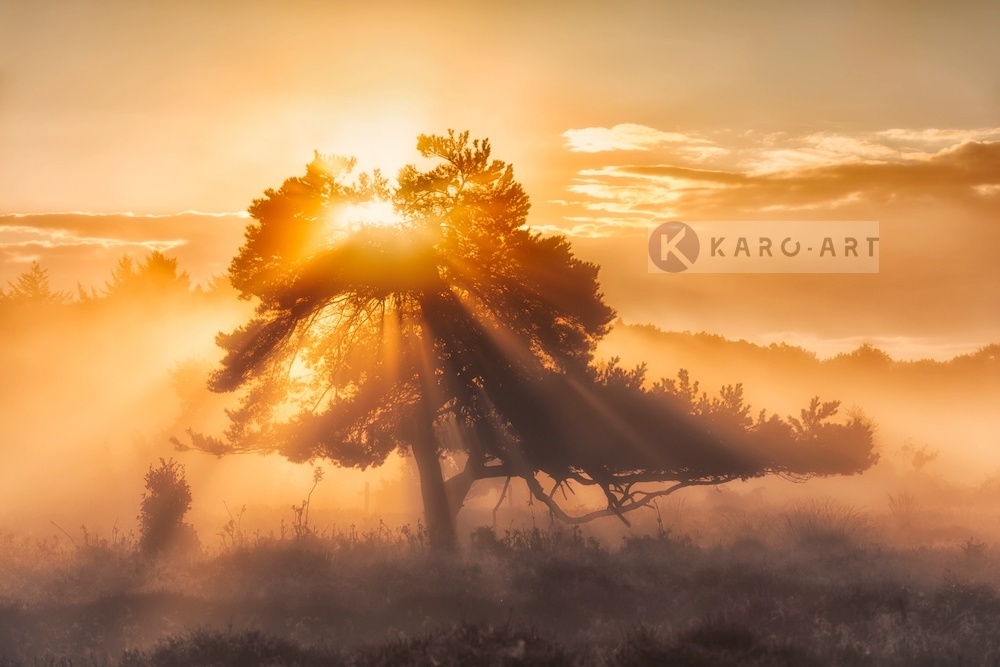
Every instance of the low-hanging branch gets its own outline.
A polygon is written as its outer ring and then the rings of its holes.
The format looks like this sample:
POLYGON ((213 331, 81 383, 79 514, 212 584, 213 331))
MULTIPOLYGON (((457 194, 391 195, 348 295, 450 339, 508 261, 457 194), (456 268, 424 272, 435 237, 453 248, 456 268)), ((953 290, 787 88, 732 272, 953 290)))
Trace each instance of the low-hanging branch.
POLYGON ((631 522, 623 515, 647 506, 656 498, 669 495, 685 487, 698 485, 698 482, 679 482, 665 489, 648 492, 640 499, 634 499, 626 503, 616 500, 608 489, 604 490, 608 494, 609 504, 607 508, 593 511, 580 515, 570 515, 557 503, 552 495, 546 493, 536 478, 530 474, 523 477, 533 497, 541 502, 559 519, 567 524, 577 525, 589 522, 599 518, 614 516, 621 520, 625 525, 631 527, 631 522))

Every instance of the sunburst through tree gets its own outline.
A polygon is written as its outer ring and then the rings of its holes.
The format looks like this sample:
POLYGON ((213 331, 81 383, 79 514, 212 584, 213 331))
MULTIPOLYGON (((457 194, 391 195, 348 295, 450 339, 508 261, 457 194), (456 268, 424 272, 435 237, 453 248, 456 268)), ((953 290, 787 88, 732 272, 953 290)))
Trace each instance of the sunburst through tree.
POLYGON ((827 423, 838 405, 814 403, 800 421, 750 416, 738 385, 712 401, 683 380, 646 386, 644 368, 624 372, 613 363, 595 366, 592 352, 616 316, 599 291, 598 267, 575 257, 565 238, 539 235, 527 228, 528 198, 507 164, 491 157, 490 142, 449 131, 446 136, 419 136, 417 151, 437 164, 425 171, 407 165, 392 186, 380 173, 353 175, 354 161, 317 155, 302 177, 292 178, 253 203, 245 243, 231 264, 229 277, 244 299, 257 299, 256 315, 244 326, 217 339, 228 354, 210 382, 214 391, 242 391, 242 400, 223 439, 191 434, 194 447, 219 454, 237 451, 279 452, 295 462, 324 458, 340 465, 363 468, 381 463, 395 450, 411 451, 417 466, 429 535, 434 546, 455 545, 455 517, 473 482, 489 477, 518 477, 559 517, 570 522, 626 513, 687 485, 717 483, 775 473, 799 477, 862 471, 874 461, 871 426, 858 416, 843 424, 827 423), (575 483, 602 488, 608 507, 582 516, 569 516, 555 501, 555 491, 575 483), (446 481, 440 459, 447 452, 465 458, 464 469, 446 481))

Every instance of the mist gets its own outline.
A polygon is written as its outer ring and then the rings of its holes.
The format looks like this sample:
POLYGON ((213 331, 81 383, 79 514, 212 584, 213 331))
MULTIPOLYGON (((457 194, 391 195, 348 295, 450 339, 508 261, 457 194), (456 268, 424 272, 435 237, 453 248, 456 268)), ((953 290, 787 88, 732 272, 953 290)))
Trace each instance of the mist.
MULTIPOLYGON (((7 575, 0 583, 0 649, 15 659, 89 651, 124 658, 104 664, 144 664, 184 651, 270 650, 274 664, 363 662, 385 651, 385 627, 400 627, 396 658, 404 663, 430 651, 440 655, 545 655, 554 651, 572 664, 617 664, 633 651, 691 652, 724 662, 747 652, 793 653, 804 660, 871 651, 895 664, 954 650, 951 629, 937 620, 937 603, 989 606, 995 600, 1000 456, 996 449, 1000 384, 996 345, 946 360, 899 361, 869 344, 832 357, 786 344, 765 346, 706 333, 675 332, 617 321, 597 349, 596 365, 647 366, 646 383, 676 376, 682 367, 711 396, 727 385, 742 383, 751 409, 795 417, 813 396, 840 401, 843 413, 862 413, 877 426, 877 464, 859 475, 797 480, 770 477, 684 490, 631 515, 629 525, 612 516, 571 528, 560 524, 520 479, 476 481, 457 518, 462 552, 447 557, 428 549, 418 474, 412 458, 394 454, 381 467, 343 470, 321 459, 295 464, 277 454, 215 456, 191 448, 194 434, 222 435, 236 397, 209 391, 206 383, 222 358, 214 336, 243 322, 253 310, 221 277, 196 286, 176 259, 154 252, 142 258, 123 257, 101 285, 70 294, 50 288, 44 266, 34 265, 11 282, 0 300, 0 363, 6 375, 0 389, 0 560, 7 575), (142 552, 140 507, 151 494, 147 476, 165 460, 179 463, 192 499, 184 518, 198 540, 186 550, 151 556, 142 552), (924 635, 923 649, 904 650, 888 639, 916 624, 924 635), (887 635, 875 632, 858 596, 868 601, 887 635), (841 618, 841 640, 820 631, 835 617, 841 618), (163 639, 166 627, 203 628, 163 639), (651 628, 648 635, 620 634, 626 626, 651 628), (665 603, 662 590, 684 591, 665 603), (427 645, 412 643, 428 627, 427 645), (476 620, 455 625, 456 612, 476 620), (126 609, 131 621, 114 621, 126 609)), ((607 502, 602 492, 578 486, 564 501, 566 510, 580 515, 607 502)), ((974 626, 970 651, 993 651, 987 627, 974 626)), ((447 475, 458 473, 466 462, 452 454, 441 461, 447 475)))
POLYGON ((998 361, 999 347, 995 344, 945 360, 896 360, 869 342, 852 350, 827 357, 786 343, 763 345, 741 340, 729 340, 713 333, 667 332, 651 326, 619 324, 602 343, 599 354, 620 357, 624 366, 646 363, 652 378, 672 377, 683 367, 702 383, 702 389, 712 394, 725 384, 742 383, 753 409, 795 415, 812 396, 841 401, 843 411, 859 410, 878 424, 879 448, 885 466, 905 448, 927 448, 937 454, 932 469, 950 483, 976 486, 1000 474, 1000 451, 996 446, 1000 431, 1000 417, 995 408, 1000 392, 998 361))
MULTIPOLYGON (((215 549, 221 527, 244 505, 246 527, 278 531, 281 521, 291 522, 291 505, 301 502, 312 485, 313 466, 291 463, 279 455, 223 457, 180 451, 171 439, 188 440, 187 430, 219 434, 228 424, 225 410, 232 407, 232 397, 209 392, 206 383, 221 355, 213 340, 220 331, 234 328, 253 308, 240 300, 224 280, 211 281, 207 287, 194 285, 177 261, 156 253, 133 260, 128 255, 102 285, 73 295, 44 286, 34 294, 15 295, 16 280, 0 305, 0 365, 5 371, 0 393, 0 531, 70 540, 82 539, 82 527, 96 535, 135 533, 145 471, 163 458, 181 463, 194 490, 190 518, 207 549, 215 549)), ((364 510, 365 484, 386 510, 401 511, 388 485, 405 475, 399 461, 394 458, 374 474, 326 467, 326 476, 313 495, 319 518, 334 512, 340 521, 364 510)))
MULTIPOLYGON (((6 381, 0 386, 0 445, 5 464, 0 472, 0 524, 8 531, 76 538, 82 525, 92 532, 134 531, 145 471, 164 457, 183 463, 194 494, 190 519, 209 550, 218 546, 217 532, 243 507, 247 530, 277 531, 294 517, 290 509, 310 493, 315 464, 325 470, 311 497, 313 520, 328 528, 388 519, 401 525, 419 519, 419 488, 412 462, 395 454, 384 466, 366 471, 338 468, 322 461, 296 465, 277 455, 213 456, 184 448, 190 432, 220 434, 229 425, 225 410, 234 408, 233 396, 210 392, 206 385, 222 354, 213 341, 217 333, 234 328, 251 310, 222 279, 197 287, 175 260, 155 254, 119 266, 101 286, 72 295, 52 290, 17 300, 12 290, 2 303, 1 352, 6 381)), ((684 367, 709 395, 726 385, 742 383, 752 410, 795 416, 813 396, 841 402, 841 412, 860 411, 877 425, 879 462, 864 475, 795 484, 774 480, 729 484, 730 492, 833 497, 842 503, 881 506, 889 493, 925 493, 914 473, 920 473, 927 492, 977 490, 1000 481, 999 418, 995 410, 1000 391, 996 345, 945 361, 897 361, 870 345, 826 359, 790 344, 763 346, 704 333, 669 332, 619 321, 597 350, 598 360, 620 359, 624 368, 646 363, 650 382, 675 376, 684 367)), ((487 480, 476 483, 461 521, 465 532, 490 521, 502 484, 487 480)), ((517 509, 509 496, 500 507, 524 526, 528 516, 518 514, 529 495, 521 489, 517 509)), ((577 506, 600 505, 602 497, 581 492, 577 506)), ((457 469, 462 459, 444 463, 457 469)), ((517 497, 517 481, 509 492, 517 497)))

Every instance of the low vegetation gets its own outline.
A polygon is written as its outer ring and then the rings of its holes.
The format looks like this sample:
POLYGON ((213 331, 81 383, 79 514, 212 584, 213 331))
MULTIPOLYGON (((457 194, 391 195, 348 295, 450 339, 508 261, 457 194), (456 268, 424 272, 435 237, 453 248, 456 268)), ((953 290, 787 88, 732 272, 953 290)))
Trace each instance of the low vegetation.
POLYGON ((139 539, 115 534, 106 539, 85 531, 83 539, 0 537, 0 665, 392 665, 396 664, 597 665, 915 665, 990 664, 1000 658, 1000 640, 993 623, 1000 613, 1000 559, 985 538, 973 537, 932 548, 904 545, 890 507, 879 515, 827 501, 741 511, 688 509, 679 524, 700 526, 690 534, 676 535, 650 511, 649 522, 612 544, 578 528, 475 529, 457 554, 434 553, 421 524, 288 533, 284 538, 257 534, 238 543, 225 539, 212 549, 149 555, 139 539))

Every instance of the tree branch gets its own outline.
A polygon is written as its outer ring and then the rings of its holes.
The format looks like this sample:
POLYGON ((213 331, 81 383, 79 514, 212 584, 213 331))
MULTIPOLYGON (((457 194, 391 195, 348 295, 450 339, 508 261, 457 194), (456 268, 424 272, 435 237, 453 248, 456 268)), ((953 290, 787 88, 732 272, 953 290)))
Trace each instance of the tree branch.
MULTIPOLYGON (((563 522, 574 525, 586 523, 595 519, 610 516, 616 516, 629 526, 630 522, 625 518, 624 514, 647 506, 656 498, 668 495, 683 488, 690 486, 713 484, 709 482, 679 482, 665 489, 651 492, 633 492, 644 493, 643 497, 630 503, 621 503, 617 501, 612 505, 610 499, 608 508, 594 511, 578 516, 569 515, 559 506, 554 499, 545 493, 541 485, 533 475, 521 476, 526 482, 533 497, 546 505, 553 514, 563 522)), ((605 493, 611 493, 605 486, 605 493)))

